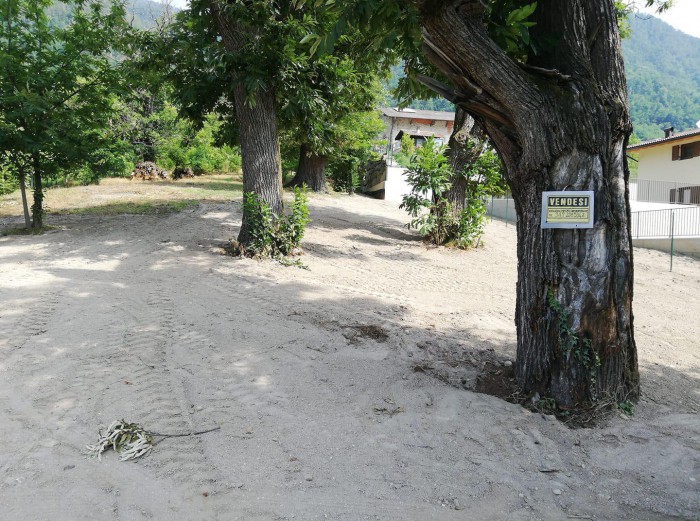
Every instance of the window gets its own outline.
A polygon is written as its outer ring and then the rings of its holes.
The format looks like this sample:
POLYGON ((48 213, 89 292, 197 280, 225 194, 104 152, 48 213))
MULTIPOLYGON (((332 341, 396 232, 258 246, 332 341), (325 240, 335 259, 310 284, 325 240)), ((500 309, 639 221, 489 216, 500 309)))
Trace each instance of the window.
POLYGON ((680 160, 684 160, 689 159, 700 156, 700 140, 695 142, 681 145, 674 146, 672 149, 672 161, 680 160))

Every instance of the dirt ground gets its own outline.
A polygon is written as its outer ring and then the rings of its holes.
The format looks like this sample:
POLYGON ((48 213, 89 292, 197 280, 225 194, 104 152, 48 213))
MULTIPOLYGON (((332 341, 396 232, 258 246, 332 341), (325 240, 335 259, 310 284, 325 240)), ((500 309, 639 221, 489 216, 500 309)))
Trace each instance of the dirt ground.
MULTIPOLYGON (((514 358, 515 229, 498 221, 488 224, 483 248, 466 252, 427 248, 403 227, 407 216, 387 202, 338 195, 313 197, 303 260, 308 270, 221 256, 220 243, 236 235, 240 220, 239 203, 211 202, 166 215, 73 215, 48 218, 58 228, 44 235, 0 237, 0 518, 4 520, 379 520, 637 520, 700 519, 700 261, 678 257, 670 274, 666 254, 635 249, 635 322, 644 395, 632 418, 616 413, 605 425, 590 429, 570 429, 555 419, 474 391, 483 362, 514 358), (96 442, 98 429, 121 417, 157 432, 180 433, 220 426, 220 430, 199 436, 163 439, 149 456, 133 462, 122 462, 111 452, 100 461, 82 455, 85 445, 96 442)), ((19 218, 1 217, 0 226, 17 226, 19 218)))

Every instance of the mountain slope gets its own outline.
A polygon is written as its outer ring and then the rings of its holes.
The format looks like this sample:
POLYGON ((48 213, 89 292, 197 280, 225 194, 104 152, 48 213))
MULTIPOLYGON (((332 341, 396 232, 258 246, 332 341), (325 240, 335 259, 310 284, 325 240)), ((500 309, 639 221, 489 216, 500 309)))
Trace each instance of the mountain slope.
MULTIPOLYGON (((130 20, 133 16, 133 22, 134 27, 141 29, 149 28, 154 26, 157 20, 161 18, 166 12, 166 7, 161 3, 150 0, 126 0, 125 4, 128 14, 130 20)), ((55 2, 48 10, 48 14, 51 20, 56 24, 60 26, 66 25, 70 20, 70 15, 72 7, 60 2, 55 2)), ((171 12, 176 12, 178 9, 170 7, 171 12)))
POLYGON ((642 140, 663 137, 662 127, 673 126, 678 130, 685 130, 693 127, 700 118, 700 39, 678 31, 659 19, 652 17, 633 17, 630 19, 631 37, 623 41, 623 48, 631 108, 631 114, 637 136, 642 140))
MULTIPOLYGON (((683 33, 654 17, 631 17, 630 22, 631 36, 622 43, 629 93, 631 115, 636 135, 642 140, 663 137, 663 127, 673 126, 678 130, 692 129, 700 118, 700 39, 683 33)), ((431 100, 417 101, 410 106, 416 109, 453 110, 452 104, 441 98, 431 100)), ((396 86, 397 81, 403 74, 402 68, 398 66, 392 69, 392 75, 386 85, 390 89, 396 86)), ((396 100, 390 98, 388 102, 395 106, 396 100)))

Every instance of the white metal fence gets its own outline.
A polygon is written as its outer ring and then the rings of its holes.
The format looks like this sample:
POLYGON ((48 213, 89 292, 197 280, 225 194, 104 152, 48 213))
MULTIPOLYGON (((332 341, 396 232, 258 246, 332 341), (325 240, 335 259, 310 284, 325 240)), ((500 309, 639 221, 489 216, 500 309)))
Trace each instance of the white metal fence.
POLYGON ((700 237, 700 206, 690 206, 682 208, 633 212, 631 218, 632 238, 649 238, 700 237))

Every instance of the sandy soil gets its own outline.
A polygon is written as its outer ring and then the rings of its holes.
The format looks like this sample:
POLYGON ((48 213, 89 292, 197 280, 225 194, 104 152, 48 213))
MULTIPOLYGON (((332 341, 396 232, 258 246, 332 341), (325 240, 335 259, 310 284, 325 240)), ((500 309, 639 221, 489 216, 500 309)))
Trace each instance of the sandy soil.
POLYGON ((700 261, 678 257, 670 274, 665 254, 636 249, 636 329, 644 395, 632 418, 616 415, 599 428, 572 430, 552 418, 471 390, 484 361, 514 358, 515 231, 499 222, 488 224, 484 248, 466 252, 428 249, 402 226, 407 216, 387 203, 359 197, 314 197, 303 259, 309 270, 221 256, 218 244, 235 235, 241 218, 238 204, 210 203, 166 216, 67 216, 51 219, 62 228, 41 236, 0 238, 0 518, 4 520, 356 520, 609 519, 652 520, 700 519, 700 353, 698 346, 700 303, 700 261), (220 426, 220 430, 200 436, 165 439, 148 458, 122 463, 110 452, 101 462, 81 455, 84 445, 95 442, 98 428, 123 417, 153 431, 175 433, 220 426))

